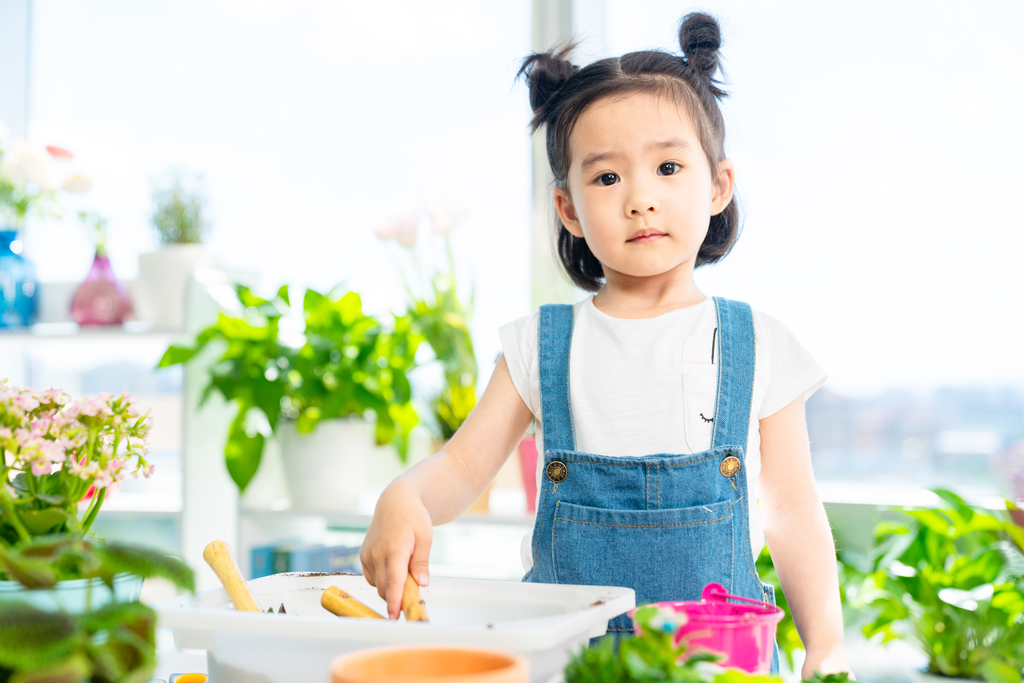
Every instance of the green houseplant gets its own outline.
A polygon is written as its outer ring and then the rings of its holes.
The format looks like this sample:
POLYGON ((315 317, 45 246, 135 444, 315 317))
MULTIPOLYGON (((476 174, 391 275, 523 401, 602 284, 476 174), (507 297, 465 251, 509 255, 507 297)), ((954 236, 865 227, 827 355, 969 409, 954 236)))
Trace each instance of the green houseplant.
POLYGON ((227 470, 243 492, 259 466, 267 436, 258 429, 262 423, 271 433, 278 431, 283 419, 292 420, 299 434, 310 434, 323 420, 352 416, 369 417, 375 424, 375 437, 378 444, 394 443, 403 462, 407 455, 409 434, 419 419, 411 403, 411 390, 407 374, 412 368, 421 336, 413 331, 408 316, 396 317, 387 327, 375 317, 364 314, 358 293, 336 290, 325 295, 307 288, 300 309, 291 305, 288 287, 282 286, 273 299, 263 299, 240 285, 237 292, 243 311, 235 315, 221 313, 216 323, 201 331, 191 346, 171 345, 160 360, 159 367, 188 362, 211 342, 220 341, 224 348, 219 361, 211 370, 205 396, 215 391, 238 406, 236 416, 229 428, 225 451, 227 470))
POLYGON ((1020 683, 1024 655, 1024 530, 998 516, 971 506, 950 490, 934 489, 944 504, 934 509, 902 509, 906 522, 882 522, 876 529, 876 543, 861 584, 847 589, 873 616, 862 630, 867 637, 879 635, 883 643, 899 637, 917 643, 928 657, 928 672, 935 675, 987 680, 993 683, 1020 683))
POLYGON ((106 681, 123 683, 149 680, 155 663, 155 614, 136 600, 141 578, 165 577, 183 589, 193 590, 192 572, 179 561, 159 551, 101 540, 89 531, 109 491, 128 474, 150 476, 152 468, 145 459, 149 423, 126 396, 101 396, 73 401, 63 392, 0 386, 0 442, 6 455, 0 462, 0 681, 106 681))

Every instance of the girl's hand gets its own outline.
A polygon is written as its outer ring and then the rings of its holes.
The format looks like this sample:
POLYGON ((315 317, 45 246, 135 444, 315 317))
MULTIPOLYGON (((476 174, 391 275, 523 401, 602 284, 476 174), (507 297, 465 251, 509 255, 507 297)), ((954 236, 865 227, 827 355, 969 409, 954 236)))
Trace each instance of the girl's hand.
POLYGON ((378 500, 373 517, 360 551, 360 557, 365 577, 370 585, 377 587, 378 593, 387 603, 388 618, 397 619, 400 611, 403 592, 407 574, 411 574, 421 587, 429 584, 428 560, 432 538, 432 525, 430 516, 413 487, 406 486, 401 477, 387 488, 378 500))
POLYGON ((390 484, 378 500, 372 520, 360 552, 360 558, 367 581, 377 587, 379 595, 387 601, 388 617, 397 619, 407 574, 411 574, 421 586, 427 586, 429 552, 432 539, 432 525, 446 524, 463 514, 480 496, 516 447, 533 418, 514 386, 505 359, 500 357, 484 394, 470 415, 442 451, 420 462, 390 484))

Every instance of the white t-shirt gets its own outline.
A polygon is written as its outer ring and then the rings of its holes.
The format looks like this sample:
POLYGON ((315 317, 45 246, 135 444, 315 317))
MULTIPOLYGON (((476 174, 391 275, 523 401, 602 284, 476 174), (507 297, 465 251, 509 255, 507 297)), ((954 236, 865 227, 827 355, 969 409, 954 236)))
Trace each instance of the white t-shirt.
MULTIPOLYGON (((695 305, 648 319, 617 319, 599 311, 590 297, 574 305, 574 325, 570 358, 570 397, 578 451, 611 456, 641 456, 660 453, 686 454, 709 450, 713 425, 704 418, 712 417, 716 406, 718 349, 711 349, 717 326, 717 311, 711 296, 695 305)), ((763 527, 757 505, 757 483, 761 465, 758 420, 772 415, 801 396, 807 397, 827 379, 824 371, 783 324, 771 317, 753 310, 756 360, 750 422, 745 459, 749 498, 751 550, 756 559, 764 545, 763 527)), ((499 331, 503 352, 515 387, 535 418, 538 453, 544 453, 537 340, 539 312, 502 326, 499 331)), ((532 566, 531 539, 523 539, 523 561, 526 571, 532 566)), ((537 474, 539 492, 544 458, 539 458, 537 474)))

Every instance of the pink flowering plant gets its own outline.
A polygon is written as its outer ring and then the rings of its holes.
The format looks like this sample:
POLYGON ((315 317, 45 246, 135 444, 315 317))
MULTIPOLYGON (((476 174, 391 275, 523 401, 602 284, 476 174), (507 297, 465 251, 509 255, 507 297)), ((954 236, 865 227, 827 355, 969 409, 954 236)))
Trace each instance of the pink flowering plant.
POLYGON ((115 577, 131 574, 141 578, 161 577, 186 590, 194 591, 194 573, 179 560, 159 550, 105 541, 89 531, 109 491, 127 476, 151 476, 153 468, 145 459, 150 422, 125 395, 105 395, 77 400, 58 390, 41 391, 0 385, 0 580, 17 582, 21 591, 54 589, 61 580, 88 579, 84 613, 42 609, 24 600, 23 595, 6 587, 0 594, 0 680, 39 683, 46 681, 103 681, 109 683, 137 683, 151 679, 156 663, 155 634, 156 612, 136 600, 99 602, 92 599, 94 583, 104 582, 113 594, 115 577))
POLYGON ((0 386, 0 441, 4 454, 0 467, 0 543, 4 548, 27 542, 33 537, 65 533, 87 534, 111 488, 128 476, 151 476, 154 467, 146 462, 149 421, 132 403, 127 395, 111 396, 107 394, 76 400, 59 390, 37 390, 4 385, 0 386))

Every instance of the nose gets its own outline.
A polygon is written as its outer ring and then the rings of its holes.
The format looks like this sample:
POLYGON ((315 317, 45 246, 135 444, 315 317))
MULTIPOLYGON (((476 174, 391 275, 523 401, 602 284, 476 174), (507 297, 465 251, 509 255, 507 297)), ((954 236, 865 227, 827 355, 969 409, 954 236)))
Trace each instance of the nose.
POLYGON ((640 183, 632 184, 631 190, 626 200, 625 208, 627 216, 632 218, 642 215, 648 215, 657 214, 660 208, 659 203, 653 191, 646 184, 640 183))

